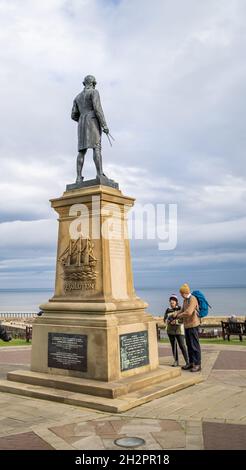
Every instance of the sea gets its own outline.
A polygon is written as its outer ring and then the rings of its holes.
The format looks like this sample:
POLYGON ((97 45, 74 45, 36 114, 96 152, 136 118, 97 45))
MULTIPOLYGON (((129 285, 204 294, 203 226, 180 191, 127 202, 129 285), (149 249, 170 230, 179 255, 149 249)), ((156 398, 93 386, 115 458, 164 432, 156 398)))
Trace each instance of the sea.
MULTIPOLYGON (((240 316, 246 316, 246 287, 209 287, 202 290, 212 308, 208 311, 211 316, 229 316, 233 315, 240 316)), ((39 305, 48 301, 53 295, 53 289, 0 289, 0 312, 35 313, 39 312, 39 305)), ((149 304, 147 310, 155 316, 162 316, 168 305, 169 296, 174 293, 178 294, 175 288, 152 288, 146 289, 136 288, 136 294, 149 304)))

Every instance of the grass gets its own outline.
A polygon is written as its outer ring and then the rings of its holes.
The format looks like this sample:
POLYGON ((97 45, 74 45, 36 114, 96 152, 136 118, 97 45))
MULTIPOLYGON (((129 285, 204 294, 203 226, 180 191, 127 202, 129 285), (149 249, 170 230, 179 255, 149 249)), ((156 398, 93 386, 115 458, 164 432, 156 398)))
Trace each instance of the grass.
POLYGON ((30 340, 28 344, 25 339, 13 339, 9 342, 5 342, 1 340, 0 341, 0 347, 4 347, 19 346, 24 346, 31 345, 31 341, 30 340))
POLYGON ((246 341, 244 338, 242 342, 239 339, 235 338, 231 338, 230 341, 221 339, 219 338, 208 338, 206 339, 200 339, 201 344, 213 344, 226 345, 231 346, 229 345, 236 346, 234 345, 246 346, 246 341))
MULTIPOLYGON (((218 338, 201 338, 200 341, 201 344, 214 344, 230 346, 246 346, 246 339, 244 339, 241 343, 239 339, 235 338, 231 338, 231 340, 229 341, 218 338)), ((0 347, 23 346, 26 346, 31 345, 31 340, 28 344, 25 339, 13 339, 9 342, 5 342, 1 340, 0 341, 0 347)), ((161 339, 159 342, 163 344, 169 344, 169 340, 168 338, 166 339, 161 339)))
MULTIPOLYGON (((226 340, 225 341, 221 338, 201 338, 200 341, 201 344, 214 344, 230 346, 246 346, 246 339, 243 339, 242 343, 239 339, 235 338, 231 338, 230 341, 226 340)), ((170 343, 168 339, 163 339, 159 341, 164 344, 166 343, 170 343)))

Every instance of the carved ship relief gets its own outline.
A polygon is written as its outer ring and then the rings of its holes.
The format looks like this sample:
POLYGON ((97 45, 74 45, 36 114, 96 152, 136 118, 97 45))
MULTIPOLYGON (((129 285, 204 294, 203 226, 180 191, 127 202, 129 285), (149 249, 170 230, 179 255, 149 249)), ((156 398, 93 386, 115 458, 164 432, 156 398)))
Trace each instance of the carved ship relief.
POLYGON ((97 260, 94 255, 93 249, 94 245, 89 237, 85 238, 80 237, 76 240, 70 240, 69 244, 60 257, 59 260, 63 268, 64 290, 66 292, 77 290, 95 290, 97 274, 96 268, 97 260))

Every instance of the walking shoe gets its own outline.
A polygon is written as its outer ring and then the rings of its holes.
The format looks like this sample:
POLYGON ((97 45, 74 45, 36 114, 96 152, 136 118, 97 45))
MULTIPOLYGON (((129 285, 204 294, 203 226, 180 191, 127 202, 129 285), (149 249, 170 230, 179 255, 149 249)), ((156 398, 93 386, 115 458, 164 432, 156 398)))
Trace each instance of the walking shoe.
POLYGON ((201 370, 201 365, 193 365, 192 370, 191 368, 191 372, 200 372, 201 370))
POLYGON ((187 364, 184 366, 182 366, 183 371, 184 370, 188 370, 193 368, 193 364, 187 364))
POLYGON ((179 365, 178 361, 175 361, 172 365, 172 367, 178 367, 179 365))

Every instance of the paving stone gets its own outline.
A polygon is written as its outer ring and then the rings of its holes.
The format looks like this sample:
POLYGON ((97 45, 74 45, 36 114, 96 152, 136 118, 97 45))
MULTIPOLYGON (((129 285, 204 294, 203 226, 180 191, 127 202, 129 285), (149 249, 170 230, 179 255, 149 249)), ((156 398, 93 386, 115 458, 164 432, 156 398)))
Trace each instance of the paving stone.
MULTIPOLYGON (((195 386, 161 398, 119 415, 115 415, 72 406, 4 393, 0 393, 0 435, 0 439, 13 436, 29 434, 31 430, 44 443, 46 442, 56 449, 108 449, 121 448, 114 445, 114 441, 117 437, 126 435, 121 431, 127 431, 127 435, 134 435, 146 439, 146 444, 139 449, 202 449, 204 430, 202 426, 202 420, 215 425, 237 426, 241 423, 242 428, 246 430, 246 413, 245 409, 246 397, 246 369, 212 369, 213 364, 221 360, 218 353, 240 354, 242 360, 242 349, 230 346, 230 351, 224 346, 208 345, 203 351, 203 371, 206 381, 195 386)), ((172 361, 169 344, 163 350, 162 361, 172 361)), ((4 374, 10 368, 16 369, 16 365, 7 363, 0 366, 4 368, 4 374)), ((244 432, 240 429, 236 434, 242 436, 244 432)))
POLYGON ((84 422, 79 424, 75 423, 71 423, 66 425, 51 427, 50 430, 58 436, 65 440, 67 442, 72 443, 77 441, 82 437, 86 437, 95 435, 95 429, 92 423, 86 422, 84 422))
POLYGON ((201 425, 201 421, 199 419, 199 425, 197 426, 190 426, 192 427, 187 426, 186 429, 186 434, 190 436, 193 435, 198 436, 196 435, 201 435, 202 433, 201 425))
POLYGON ((159 420, 160 425, 163 431, 170 431, 168 432, 175 431, 183 431, 185 427, 186 426, 182 426, 182 424, 177 422, 178 421, 170 420, 159 420))
POLYGON ((19 364, 17 365, 24 364, 30 364, 31 360, 31 347, 28 347, 28 349, 21 350, 17 349, 10 349, 10 347, 9 347, 4 350, 3 351, 1 347, 0 350, 0 363, 3 364, 19 364))
POLYGON ((241 387, 246 387, 246 371, 240 370, 241 371, 231 370, 218 370, 214 369, 211 373, 211 378, 216 381, 224 384, 229 385, 241 387))
POLYGON ((127 423, 123 425, 121 429, 121 433, 126 434, 131 434, 134 436, 138 436, 139 433, 143 432, 143 431, 147 433, 154 432, 158 432, 162 429, 160 424, 159 421, 156 421, 155 425, 151 424, 145 424, 144 426, 140 423, 139 425, 138 420, 131 420, 133 421, 127 423))
POLYGON ((73 447, 79 450, 100 450, 104 449, 103 441, 102 441, 100 437, 94 435, 92 436, 85 437, 73 443, 73 447))
POLYGON ((203 435, 201 434, 197 434, 199 435, 190 435, 186 437, 186 444, 188 449, 191 446, 195 446, 201 449, 202 447, 203 449, 203 435))
POLYGON ((203 426, 204 448, 207 450, 246 450, 246 425, 238 425, 219 423, 203 422, 203 426))
POLYGON ((245 351, 233 351, 229 350, 231 351, 221 351, 215 363, 213 368, 215 369, 236 370, 246 370, 246 356, 245 351))
POLYGON ((191 450, 189 451, 195 450, 193 451, 202 450, 204 449, 202 448, 198 445, 199 446, 195 445, 190 445, 190 446, 185 449, 187 450, 191 450))
POLYGON ((7 375, 8 372, 16 370, 18 368, 20 368, 24 370, 28 370, 30 366, 22 363, 16 364, 11 364, 7 363, 3 364, 1 360, 1 355, 0 357, 0 379, 6 379, 7 375))
POLYGON ((153 432, 153 436, 157 442, 161 445, 162 449, 164 449, 185 448, 186 444, 185 432, 175 431, 170 432, 154 433, 153 432))
POLYGON ((166 348, 160 347, 159 350, 159 357, 172 357, 172 351, 170 347, 164 347, 166 348))
POLYGON ((14 434, 9 436, 1 437, 0 440, 0 450, 53 450, 53 448, 46 442, 38 436, 33 432, 27 432, 29 433, 14 434))
POLYGON ((36 434, 42 439, 46 442, 48 442, 54 449, 59 450, 74 450, 74 448, 70 444, 66 442, 62 439, 57 436, 48 429, 44 427, 38 426, 40 427, 33 427, 32 430, 36 434))

